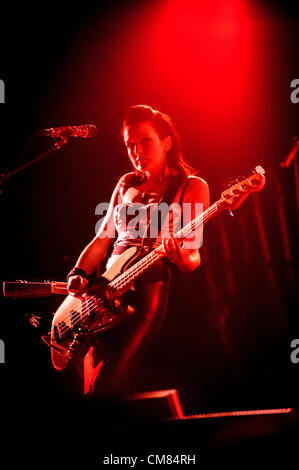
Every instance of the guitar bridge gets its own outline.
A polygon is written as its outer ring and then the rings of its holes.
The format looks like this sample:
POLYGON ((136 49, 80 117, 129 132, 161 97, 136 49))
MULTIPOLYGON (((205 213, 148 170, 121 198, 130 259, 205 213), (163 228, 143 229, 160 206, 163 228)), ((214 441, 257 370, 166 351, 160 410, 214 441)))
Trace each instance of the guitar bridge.
POLYGON ((89 332, 88 328, 80 327, 79 327, 73 337, 73 340, 70 345, 68 351, 70 357, 74 356, 73 355, 80 347, 83 339, 89 332))

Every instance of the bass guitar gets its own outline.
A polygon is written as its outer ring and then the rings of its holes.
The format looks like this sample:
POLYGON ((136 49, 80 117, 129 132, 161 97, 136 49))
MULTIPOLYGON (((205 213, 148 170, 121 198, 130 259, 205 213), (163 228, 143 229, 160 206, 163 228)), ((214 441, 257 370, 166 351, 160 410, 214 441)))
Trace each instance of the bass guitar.
MULTIPOLYGON (((161 258, 166 256, 161 243, 157 247, 146 253, 137 246, 132 246, 119 256, 112 266, 96 280, 89 281, 81 297, 68 295, 66 282, 3 282, 4 297, 34 297, 55 294, 67 295, 54 315, 49 336, 42 336, 43 340, 51 347, 51 357, 53 366, 58 370, 62 370, 70 366, 76 366, 85 355, 94 339, 102 332, 112 328, 126 317, 135 313, 128 301, 127 293, 132 287, 135 280, 161 258)), ((221 193, 220 199, 173 235, 183 240, 191 235, 222 210, 234 210, 241 205, 250 193, 261 191, 265 184, 265 173, 262 167, 258 166, 252 175, 238 182, 221 193)))

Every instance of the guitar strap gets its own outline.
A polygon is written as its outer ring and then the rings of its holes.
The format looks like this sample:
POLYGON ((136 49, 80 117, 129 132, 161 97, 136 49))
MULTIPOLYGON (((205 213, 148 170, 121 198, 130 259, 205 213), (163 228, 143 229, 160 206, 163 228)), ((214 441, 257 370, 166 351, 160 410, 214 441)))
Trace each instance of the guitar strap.
MULTIPOLYGON (((160 244, 161 240, 161 235, 163 227, 164 222, 169 223, 170 218, 169 215, 169 211, 162 211, 158 208, 162 203, 167 204, 168 208, 173 202, 181 203, 182 197, 186 187, 189 178, 182 174, 178 174, 173 177, 169 186, 165 192, 157 207, 151 215, 151 221, 153 220, 156 214, 161 215, 159 222, 159 226, 157 231, 159 234, 157 238, 152 238, 144 236, 142 240, 142 247, 147 251, 152 248, 156 243, 160 244)), ((150 221, 144 234, 148 233, 149 227, 151 222, 150 221)))

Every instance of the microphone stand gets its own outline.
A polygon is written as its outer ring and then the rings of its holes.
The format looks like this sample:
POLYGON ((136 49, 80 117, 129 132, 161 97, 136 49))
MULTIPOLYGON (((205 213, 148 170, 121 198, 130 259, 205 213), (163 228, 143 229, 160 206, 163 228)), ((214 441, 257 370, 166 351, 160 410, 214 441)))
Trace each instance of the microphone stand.
POLYGON ((280 163, 280 167, 287 168, 292 164, 290 163, 294 162, 294 166, 295 186, 296 193, 297 211, 297 229, 299 229, 299 181, 298 166, 298 162, 296 157, 299 149, 299 138, 296 136, 294 137, 295 143, 293 147, 284 161, 280 163))
MULTIPOLYGON (((0 188, 2 184, 13 176, 34 163, 39 160, 55 151, 60 149, 66 145, 68 141, 69 140, 65 137, 59 136, 61 137, 56 138, 56 140, 54 144, 54 148, 52 148, 41 154, 32 160, 24 164, 15 170, 6 174, 6 175, 2 174, 0 178, 0 188)), ((1 189, 0 191, 0 195, 2 193, 1 189)))

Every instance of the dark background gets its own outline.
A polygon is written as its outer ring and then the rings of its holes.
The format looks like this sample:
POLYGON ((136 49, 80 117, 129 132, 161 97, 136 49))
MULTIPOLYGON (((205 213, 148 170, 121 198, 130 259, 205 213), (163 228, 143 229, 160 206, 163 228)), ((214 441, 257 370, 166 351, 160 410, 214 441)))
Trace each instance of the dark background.
MULTIPOLYGON (((186 158, 209 184, 212 204, 235 176, 248 175, 258 163, 266 170, 267 184, 262 192, 252 196, 231 216, 223 212, 205 228, 201 267, 193 273, 174 272, 167 320, 156 342, 147 355, 143 373, 135 379, 140 390, 177 388, 185 414, 213 411, 297 406, 296 384, 299 366, 290 362, 290 341, 299 336, 295 288, 298 226, 293 166, 284 170, 280 165, 292 148, 294 136, 298 135, 298 105, 290 103, 291 81, 298 76, 298 17, 294 2, 247 2, 244 10, 238 5, 232 12, 232 22, 241 18, 241 28, 234 30, 234 24, 222 22, 222 10, 206 6, 203 12, 191 2, 191 12, 186 17, 186 36, 182 35, 183 23, 175 24, 180 18, 180 8, 163 13, 166 2, 112 1, 98 6, 50 3, 37 5, 5 6, 2 19, 0 78, 5 81, 6 103, 0 105, 1 133, 1 171, 6 174, 50 148, 51 142, 48 137, 33 137, 36 130, 64 125, 95 124, 99 135, 93 139, 71 139, 66 147, 46 157, 4 183, 1 188, 1 280, 64 280, 83 248, 94 235, 96 205, 109 199, 118 177, 130 169, 119 131, 125 111, 131 104, 146 103, 172 116, 182 137, 186 158)), ((54 393, 80 393, 82 384, 70 382, 51 367, 49 349, 39 338, 50 329, 51 316, 61 301, 57 296, 45 299, 19 300, 1 299, 0 336, 5 342, 6 364, 0 365, 2 386, 10 397, 34 396, 45 402, 54 393), (40 328, 34 329, 27 319, 30 312, 42 316, 40 328)))

